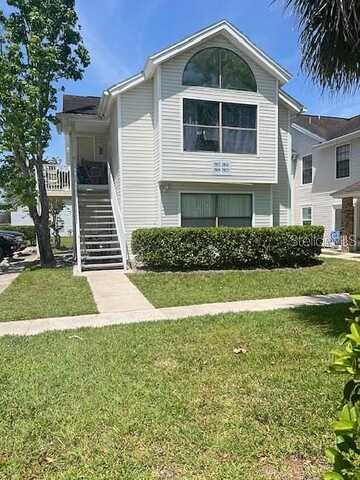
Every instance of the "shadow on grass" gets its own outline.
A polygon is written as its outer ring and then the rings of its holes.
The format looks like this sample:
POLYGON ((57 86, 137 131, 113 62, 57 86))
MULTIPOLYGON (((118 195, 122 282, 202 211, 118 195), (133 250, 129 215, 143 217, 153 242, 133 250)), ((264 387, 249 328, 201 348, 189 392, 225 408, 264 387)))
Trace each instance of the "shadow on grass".
POLYGON ((155 266, 137 265, 135 271, 139 273, 188 273, 192 274, 202 272, 200 273, 227 272, 244 272, 273 271, 292 270, 294 271, 305 268, 318 267, 324 264, 324 260, 317 258, 312 258, 305 262, 294 264, 293 262, 281 264, 271 264, 267 265, 261 264, 244 264, 236 266, 232 264, 228 265, 209 265, 205 266, 197 265, 196 266, 192 265, 188 267, 175 267, 171 268, 170 266, 163 267, 159 266, 155 266))
POLYGON ((337 305, 331 305, 318 307, 304 307, 295 309, 294 312, 296 318, 307 324, 311 324, 320 328, 323 333, 332 336, 337 337, 347 329, 346 318, 350 318, 351 314, 349 310, 351 304, 339 304, 337 305))

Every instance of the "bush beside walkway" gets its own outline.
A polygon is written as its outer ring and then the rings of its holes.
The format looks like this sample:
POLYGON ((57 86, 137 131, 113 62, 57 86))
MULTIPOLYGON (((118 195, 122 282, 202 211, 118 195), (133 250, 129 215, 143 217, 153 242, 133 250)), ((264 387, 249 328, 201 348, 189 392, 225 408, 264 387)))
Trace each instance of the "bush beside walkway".
POLYGON ((132 235, 132 250, 138 262, 147 268, 157 270, 172 270, 176 271, 201 269, 208 270, 226 268, 271 268, 285 266, 309 265, 316 256, 320 255, 324 232, 324 228, 320 226, 288 226, 290 227, 240 228, 152 228, 135 230, 132 235))

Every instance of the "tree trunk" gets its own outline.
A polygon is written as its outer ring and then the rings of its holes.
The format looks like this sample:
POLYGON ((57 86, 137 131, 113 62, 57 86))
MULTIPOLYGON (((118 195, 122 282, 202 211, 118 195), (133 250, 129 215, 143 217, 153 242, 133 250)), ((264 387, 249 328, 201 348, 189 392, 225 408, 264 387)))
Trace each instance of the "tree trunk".
POLYGON ((35 228, 37 236, 39 252, 40 256, 40 262, 42 267, 54 267, 56 262, 55 263, 55 258, 52 250, 50 236, 50 232, 48 224, 42 217, 40 217, 38 223, 35 223, 35 228))
POLYGON ((56 263, 51 244, 49 222, 49 206, 43 171, 43 166, 42 162, 37 162, 36 166, 39 200, 41 211, 39 215, 36 207, 30 208, 30 215, 33 220, 37 237, 40 257, 40 262, 42 267, 54 267, 56 263))
POLYGON ((54 237, 55 243, 55 248, 59 250, 61 247, 61 237, 59 233, 57 232, 54 237))

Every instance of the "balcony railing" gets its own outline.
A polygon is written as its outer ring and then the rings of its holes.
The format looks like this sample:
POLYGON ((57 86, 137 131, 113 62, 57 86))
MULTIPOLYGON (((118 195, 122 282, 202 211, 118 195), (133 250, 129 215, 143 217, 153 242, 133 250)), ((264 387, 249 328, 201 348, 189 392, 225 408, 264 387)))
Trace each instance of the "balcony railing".
POLYGON ((60 167, 57 165, 53 165, 49 164, 44 167, 45 182, 47 191, 51 194, 62 193, 70 193, 71 191, 70 167, 60 167))

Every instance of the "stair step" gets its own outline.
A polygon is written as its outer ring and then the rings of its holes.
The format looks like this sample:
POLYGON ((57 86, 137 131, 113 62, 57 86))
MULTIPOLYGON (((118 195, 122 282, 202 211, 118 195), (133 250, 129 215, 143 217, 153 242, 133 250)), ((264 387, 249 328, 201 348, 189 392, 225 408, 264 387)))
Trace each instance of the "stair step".
POLYGON ((105 222, 81 222, 81 226, 84 225, 110 225, 114 224, 115 226, 115 222, 113 221, 107 221, 105 222))
POLYGON ((83 209, 95 209, 95 210, 99 209, 104 210, 104 209, 108 210, 112 210, 112 208, 111 204, 105 204, 101 205, 95 204, 89 204, 85 203, 87 204, 80 204, 80 210, 83 209))
POLYGON ((115 241, 91 241, 81 242, 82 244, 86 246, 87 245, 97 245, 101 246, 108 245, 113 245, 118 244, 120 250, 120 244, 118 240, 113 240, 115 241))
POLYGON ((78 197, 80 198, 89 197, 93 198, 95 197, 99 197, 110 198, 110 192, 107 190, 96 190, 92 191, 82 191, 78 192, 78 197))
POLYGON ((109 260, 122 259, 122 255, 103 255, 99 256, 93 255, 95 256, 89 256, 87 255, 83 257, 84 261, 91 260, 91 261, 102 260, 109 260))
MULTIPOLYGON (((85 254, 89 253, 112 252, 119 252, 121 251, 120 247, 109 248, 107 247, 105 248, 92 248, 88 249, 88 247, 85 251, 84 250, 85 254)), ((104 258, 106 257, 101 257, 104 258)))
POLYGON ((111 203, 111 198, 106 195, 88 195, 84 196, 79 196, 78 198, 79 204, 86 203, 96 203, 107 204, 111 203))
MULTIPOLYGON (((114 219, 113 215, 109 216, 110 215, 85 215, 81 217, 83 218, 92 219, 98 218, 101 219, 114 219)), ((81 223, 81 218, 80 221, 81 223)))
POLYGON ((112 238, 116 237, 117 239, 117 234, 103 234, 99 235, 93 234, 85 234, 80 236, 87 238, 112 238))
POLYGON ((79 203, 85 203, 90 202, 94 203, 98 202, 103 203, 111 203, 111 201, 110 197, 102 195, 103 196, 92 196, 94 195, 81 196, 80 194, 79 199, 79 203))
POLYGON ((80 227, 80 231, 87 232, 104 232, 104 231, 108 232, 109 230, 116 231, 116 227, 111 227, 93 228, 84 228, 80 227))
POLYGON ((119 263, 115 263, 95 264, 82 264, 82 270, 103 270, 118 269, 122 269, 123 267, 123 263, 121 262, 117 262, 119 263))
POLYGON ((97 210, 93 210, 87 209, 89 210, 80 209, 80 218, 82 217, 97 216, 101 215, 103 219, 103 215, 113 216, 112 215, 112 209, 97 210))

